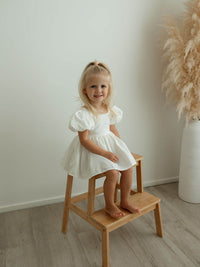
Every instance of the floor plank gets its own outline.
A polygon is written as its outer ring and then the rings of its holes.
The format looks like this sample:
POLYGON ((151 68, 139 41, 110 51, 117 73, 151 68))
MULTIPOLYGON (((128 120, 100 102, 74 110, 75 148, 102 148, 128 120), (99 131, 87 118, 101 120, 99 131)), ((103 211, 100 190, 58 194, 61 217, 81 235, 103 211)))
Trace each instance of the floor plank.
MULTIPOLYGON (((101 233, 81 218, 71 211, 70 212, 68 227, 68 232, 65 236, 61 232, 62 215, 64 203, 57 204, 34 208, 0 214, 0 267, 77 267, 82 266, 101 267, 101 233)), ((178 198, 178 183, 163 185, 145 188, 145 191, 158 197, 161 198, 161 210, 164 234, 163 238, 157 237, 153 211, 133 221, 110 233, 110 260, 111 266, 119 267, 123 266, 168 267, 174 266, 178 267, 187 266, 193 267, 200 266, 200 233, 199 229, 200 213, 200 204, 193 204, 187 203, 178 198)), ((104 208, 104 200, 103 196, 98 196, 95 201, 96 209, 104 208)), ((85 200, 79 204, 82 208, 87 208, 87 201, 85 200)))

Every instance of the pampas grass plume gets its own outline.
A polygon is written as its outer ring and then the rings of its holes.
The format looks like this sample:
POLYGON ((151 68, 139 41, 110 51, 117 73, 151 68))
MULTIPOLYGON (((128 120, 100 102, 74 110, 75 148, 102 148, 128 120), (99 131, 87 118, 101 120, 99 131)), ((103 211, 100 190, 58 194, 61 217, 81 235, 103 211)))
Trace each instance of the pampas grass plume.
POLYGON ((163 75, 162 84, 162 88, 166 93, 167 102, 173 102, 177 108, 178 118, 180 119, 181 115, 184 114, 186 119, 186 123, 192 120, 200 120, 200 0, 190 0, 185 3, 186 9, 182 16, 182 27, 178 27, 172 18, 168 17, 164 19, 164 26, 168 36, 163 47, 163 57, 166 64, 163 75))

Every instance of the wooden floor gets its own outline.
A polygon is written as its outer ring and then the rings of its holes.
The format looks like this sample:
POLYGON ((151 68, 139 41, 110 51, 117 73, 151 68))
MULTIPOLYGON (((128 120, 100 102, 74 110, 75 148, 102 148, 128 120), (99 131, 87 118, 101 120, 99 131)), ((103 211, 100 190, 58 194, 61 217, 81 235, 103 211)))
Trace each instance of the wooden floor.
MULTIPOLYGON (((61 234, 61 227, 63 207, 63 203, 0 214, 0 267, 63 267, 67 266, 72 267, 94 267, 101 266, 101 233, 71 211, 67 235, 61 234)), ((178 187, 177 183, 162 185, 153 187, 145 188, 146 191, 161 198, 161 211, 163 223, 164 237, 161 238, 156 235, 153 211, 133 221, 110 233, 110 259, 111 267, 131 266, 132 267, 152 266, 165 267, 200 266, 200 204, 189 204, 179 199, 177 195, 178 187)), ((104 207, 103 195, 96 198, 96 205, 97 209, 104 207)), ((87 204, 85 200, 79 205, 86 208, 87 204)))

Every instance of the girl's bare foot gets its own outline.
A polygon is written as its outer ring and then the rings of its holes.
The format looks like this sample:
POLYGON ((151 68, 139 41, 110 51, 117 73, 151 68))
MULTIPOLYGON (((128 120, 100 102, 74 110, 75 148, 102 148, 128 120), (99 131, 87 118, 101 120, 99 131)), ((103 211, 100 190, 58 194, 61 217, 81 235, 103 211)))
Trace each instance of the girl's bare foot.
POLYGON ((140 208, 131 204, 130 202, 126 202, 128 203, 124 203, 122 204, 121 202, 120 207, 127 210, 132 213, 141 213, 140 208))
POLYGON ((126 215, 125 214, 125 213, 120 210, 117 206, 113 205, 114 206, 106 206, 105 208, 105 212, 109 214, 111 217, 116 218, 114 219, 120 218, 126 215))

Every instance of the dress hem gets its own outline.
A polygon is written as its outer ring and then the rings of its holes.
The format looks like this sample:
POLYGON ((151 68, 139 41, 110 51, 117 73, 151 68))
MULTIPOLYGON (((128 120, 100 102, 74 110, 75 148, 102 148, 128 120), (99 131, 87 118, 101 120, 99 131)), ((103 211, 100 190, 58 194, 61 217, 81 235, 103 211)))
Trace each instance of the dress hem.
POLYGON ((95 176, 108 171, 110 170, 114 170, 123 171, 135 166, 136 166, 137 163, 135 162, 134 164, 129 166, 130 167, 124 168, 118 168, 120 169, 114 168, 110 168, 100 171, 102 172, 97 172, 93 174, 89 175, 86 177, 78 177, 78 176, 71 173, 65 170, 65 172, 69 175, 73 176, 74 178, 84 180, 88 180, 94 176, 95 176))

